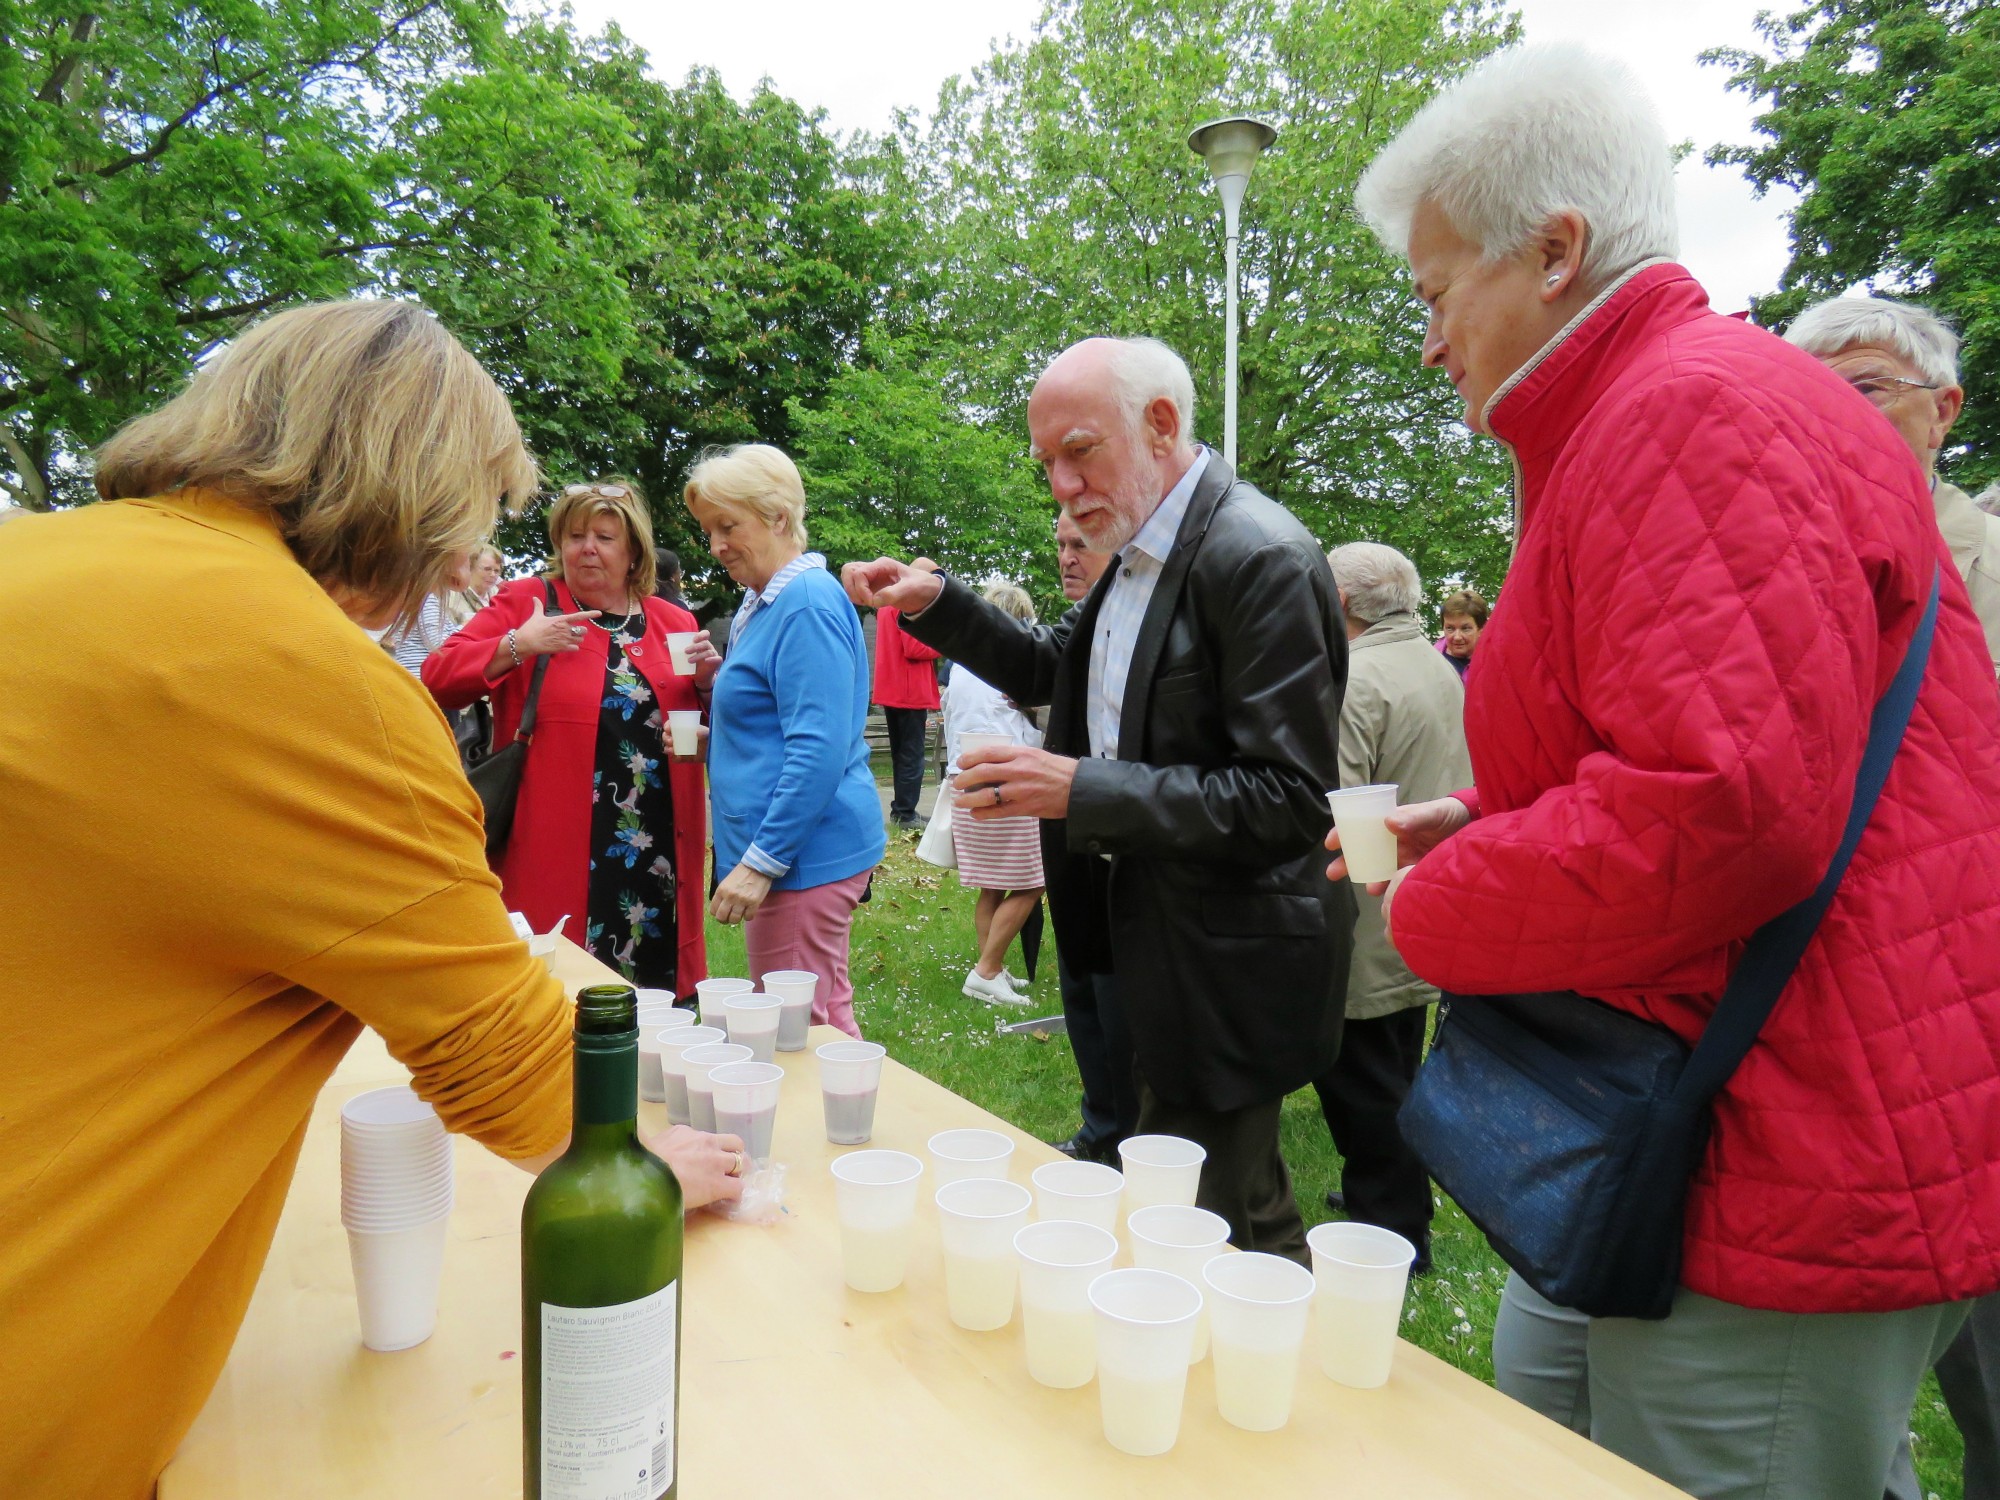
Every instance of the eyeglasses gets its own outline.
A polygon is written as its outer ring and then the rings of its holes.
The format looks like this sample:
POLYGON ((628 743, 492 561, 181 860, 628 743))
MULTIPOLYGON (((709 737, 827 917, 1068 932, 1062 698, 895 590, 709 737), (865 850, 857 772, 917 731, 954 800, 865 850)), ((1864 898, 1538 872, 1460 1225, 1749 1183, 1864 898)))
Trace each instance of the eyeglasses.
POLYGON ((1847 380, 1854 389, 1879 408, 1898 400, 1907 388, 1932 392, 1940 389, 1939 383, 1929 383, 1891 375, 1872 375, 1847 380))
POLYGON ((561 493, 563 498, 589 494, 611 499, 624 498, 631 493, 630 487, 622 484, 608 483, 603 484, 587 483, 568 485, 561 493))

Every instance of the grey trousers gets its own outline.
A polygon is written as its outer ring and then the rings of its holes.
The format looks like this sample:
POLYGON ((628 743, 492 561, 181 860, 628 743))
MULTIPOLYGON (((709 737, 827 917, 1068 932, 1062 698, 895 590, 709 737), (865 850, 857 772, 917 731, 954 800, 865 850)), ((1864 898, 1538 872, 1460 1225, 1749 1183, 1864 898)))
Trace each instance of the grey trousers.
MULTIPOLYGON (((1963 1328, 1935 1367, 1942 1396, 1963 1440, 1963 1500, 2000 1500, 2000 1292, 1975 1300, 1963 1328)), ((1923 1500, 1907 1439, 1896 1458, 1887 1488, 1888 1500, 1923 1500)))
POLYGON ((1965 1319, 1969 1304, 1955 1303, 1888 1313, 1791 1314, 1746 1308, 1682 1290, 1666 1320, 1592 1319, 1555 1307, 1510 1274, 1495 1327, 1495 1380, 1503 1391, 1572 1428, 1582 1421, 1595 1442, 1702 1500, 1880 1500, 1923 1373, 1950 1344, 1965 1319))

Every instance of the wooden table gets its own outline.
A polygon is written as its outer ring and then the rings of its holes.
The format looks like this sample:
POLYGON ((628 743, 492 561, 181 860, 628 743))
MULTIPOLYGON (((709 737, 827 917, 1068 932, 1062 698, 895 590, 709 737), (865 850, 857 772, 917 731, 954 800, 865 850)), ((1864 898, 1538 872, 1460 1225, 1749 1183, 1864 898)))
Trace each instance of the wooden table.
MULTIPOLYGON (((923 1194, 909 1280, 897 1292, 866 1296, 844 1288, 829 1164, 843 1150, 826 1143, 811 1051, 777 1056, 786 1068, 774 1152, 788 1167, 786 1217, 767 1227, 734 1224, 700 1212, 688 1224, 680 1476, 686 1500, 755 1500, 782 1496, 1036 1500, 1042 1497, 1340 1496, 1435 1500, 1451 1497, 1668 1497, 1681 1494, 1405 1342, 1386 1388, 1356 1392, 1323 1378, 1307 1350, 1291 1425, 1275 1434, 1241 1433, 1216 1415, 1208 1360, 1191 1371, 1179 1444, 1162 1459, 1128 1458, 1102 1440, 1095 1387, 1050 1391, 1025 1374, 1018 1319, 1001 1331, 968 1334, 947 1319, 935 1211, 923 1194)), ((160 1500, 513 1497, 520 1495, 518 1215, 529 1177, 466 1139, 455 1141, 457 1191, 436 1335, 414 1350, 379 1355, 361 1348, 338 1198, 338 1107, 352 1094, 408 1078, 372 1035, 365 1035, 321 1095, 266 1270, 222 1378, 159 1487, 160 1500)), ((1012 1176, 1021 1181, 1054 1151, 894 1062, 886 1063, 873 1144, 923 1155, 926 1139, 940 1129, 976 1124, 1016 1139, 1012 1176)), ((565 943, 557 968, 570 988, 607 977, 586 954, 565 943)))

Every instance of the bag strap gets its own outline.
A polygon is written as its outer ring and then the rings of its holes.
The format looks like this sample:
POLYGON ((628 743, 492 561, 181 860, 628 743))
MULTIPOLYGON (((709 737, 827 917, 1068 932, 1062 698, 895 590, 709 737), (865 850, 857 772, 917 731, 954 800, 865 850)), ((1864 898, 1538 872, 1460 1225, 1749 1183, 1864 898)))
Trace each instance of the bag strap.
POLYGON ((1720 1091, 1747 1054, 1794 973, 1827 910, 1874 809, 1911 717, 1932 643, 1940 592, 1941 574, 1935 567, 1929 597, 1904 659, 1871 715, 1869 734, 1843 836, 1822 880, 1808 897, 1763 925, 1752 935, 1675 1088, 1674 1102, 1690 1107, 1702 1107, 1720 1091))
MULTIPOLYGON (((549 653, 542 653, 538 657, 516 735, 516 742, 531 742, 537 717, 538 701, 543 679, 549 660, 549 653)), ((550 613, 560 613, 559 603, 552 583, 545 579, 544 586, 550 613)))

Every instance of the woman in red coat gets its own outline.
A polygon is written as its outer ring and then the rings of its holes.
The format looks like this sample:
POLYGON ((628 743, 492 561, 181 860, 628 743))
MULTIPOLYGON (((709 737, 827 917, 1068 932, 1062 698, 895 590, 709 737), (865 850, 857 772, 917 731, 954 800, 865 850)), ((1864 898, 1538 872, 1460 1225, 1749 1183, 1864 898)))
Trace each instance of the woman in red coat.
POLYGON ((618 482, 573 485, 562 492, 548 520, 556 578, 511 582, 424 663, 423 682, 448 711, 491 696, 497 747, 514 741, 538 657, 549 657, 509 842, 497 866, 508 904, 543 932, 568 915, 568 933, 636 984, 686 992, 706 974, 703 928, 706 803, 701 763, 670 758, 665 726, 668 709, 699 710, 694 676, 674 673, 665 636, 698 629, 690 613, 653 596, 657 568, 650 517, 635 486, 618 482))
MULTIPOLYGON (((1382 908, 1394 944, 1418 976, 1462 997, 1571 990, 1692 1039, 1701 1033, 1749 934, 1811 893, 1827 871, 1848 815, 1873 707, 1906 654, 1936 576, 1943 596, 1917 704, 1878 803, 1816 935, 1745 1060, 1716 1099, 1708 1150, 1689 1188, 1680 1286, 1666 1319, 1579 1318, 1587 1376, 1552 1413, 1698 1497, 1878 1500, 1923 1372, 1963 1322, 1967 1301, 2000 1288, 2000 705, 1984 645, 1910 450, 1869 402, 1809 356, 1745 322, 1720 316, 1677 264, 1672 156, 1650 104, 1619 66, 1571 47, 1499 53, 1426 105, 1362 178, 1356 202, 1384 243, 1406 258, 1428 318, 1423 359, 1453 380, 1470 427, 1507 445, 1518 473, 1515 557, 1467 683, 1465 722, 1477 793, 1400 810, 1403 863, 1382 908)), ((1496 1331, 1495 1360, 1503 1388, 1533 1397, 1552 1361, 1516 1361, 1496 1331)))

